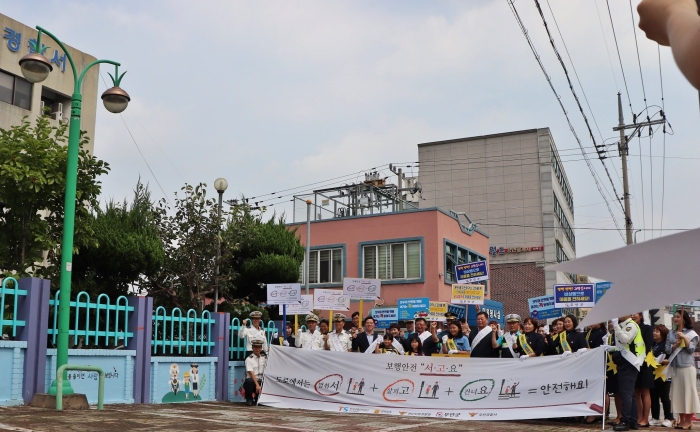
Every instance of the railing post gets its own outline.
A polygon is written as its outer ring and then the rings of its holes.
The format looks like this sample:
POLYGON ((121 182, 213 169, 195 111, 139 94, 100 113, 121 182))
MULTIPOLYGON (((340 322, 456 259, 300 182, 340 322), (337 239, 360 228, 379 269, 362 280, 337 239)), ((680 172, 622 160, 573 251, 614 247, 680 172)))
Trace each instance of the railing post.
POLYGON ((29 404, 36 393, 46 393, 45 383, 47 348, 47 337, 49 310, 50 281, 37 278, 23 278, 18 281, 18 288, 27 291, 27 295, 18 297, 17 319, 25 320, 25 326, 18 329, 17 340, 27 342, 27 346, 24 361, 24 373, 22 389, 22 396, 25 404, 29 404))
POLYGON ((134 311, 130 314, 128 324, 128 329, 135 335, 127 341, 126 349, 136 351, 136 355, 134 361, 133 388, 134 404, 150 403, 150 379, 151 353, 153 302, 153 298, 149 297, 132 296, 128 298, 128 305, 134 308, 134 311))
POLYGON ((230 313, 217 312, 213 314, 214 323, 211 328, 211 333, 209 336, 214 342, 214 347, 211 355, 217 357, 215 395, 217 401, 228 401, 229 383, 229 351, 230 329, 230 313))

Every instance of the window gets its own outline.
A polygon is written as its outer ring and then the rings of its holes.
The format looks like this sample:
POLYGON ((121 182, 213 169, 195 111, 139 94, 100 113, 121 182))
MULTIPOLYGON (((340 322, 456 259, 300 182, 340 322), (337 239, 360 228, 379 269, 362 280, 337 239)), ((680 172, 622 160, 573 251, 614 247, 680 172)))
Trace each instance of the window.
MULTIPOLYGON (((487 260, 486 258, 474 252, 456 245, 447 241, 445 243, 445 282, 450 284, 457 283, 457 280, 455 272, 455 265, 487 260)), ((484 292, 488 292, 486 287, 484 292)), ((487 287, 488 285, 484 283, 487 287)))
POLYGON ((550 153, 552 166, 556 177, 562 189, 563 193, 572 215, 574 214, 573 197, 567 185, 565 180, 563 171, 560 166, 558 160, 554 151, 552 147, 550 147, 550 153))
POLYGON ((371 279, 391 280, 402 279, 419 279, 421 276, 421 243, 417 241, 412 242, 401 242, 376 245, 371 245, 363 246, 363 277, 371 279))
POLYGON ((6 72, 0 71, 0 101, 14 105, 30 111, 31 105, 32 84, 28 81, 20 77, 12 75, 6 72))
MULTIPOLYGON (((555 241, 555 248, 556 258, 558 263, 569 261, 569 257, 568 257, 563 249, 563 247, 559 241, 555 241)), ((571 281, 572 283, 576 283, 578 279, 576 274, 564 273, 571 281)))
POLYGON ((575 251, 575 238, 574 233, 565 215, 562 207, 557 199, 556 194, 553 194, 554 204, 554 212, 559 220, 562 227, 565 233, 567 238, 572 246, 575 251))
MULTIPOLYGON (((332 249, 322 249, 310 251, 310 260, 309 271, 310 277, 309 281, 311 284, 328 283, 342 283, 343 273, 343 265, 342 248, 334 248, 332 249)), ((300 270, 299 282, 304 284, 304 262, 301 263, 300 270)))

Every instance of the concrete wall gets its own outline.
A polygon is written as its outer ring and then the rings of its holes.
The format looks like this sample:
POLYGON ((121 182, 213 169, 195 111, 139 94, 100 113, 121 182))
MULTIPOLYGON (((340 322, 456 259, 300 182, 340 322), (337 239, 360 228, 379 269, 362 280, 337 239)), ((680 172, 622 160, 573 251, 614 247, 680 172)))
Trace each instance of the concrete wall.
POLYGON ((158 357, 154 356, 150 358, 152 363, 150 376, 151 384, 150 394, 151 398, 150 403, 182 403, 215 400, 216 369, 217 357, 158 357), (190 381, 189 395, 185 390, 185 371, 192 375, 192 363, 198 363, 199 391, 197 398, 194 394, 194 389, 190 381), (173 376, 178 381, 177 392, 172 385, 173 376))
POLYGON ((25 341, 0 341, 0 373, 0 382, 4 383, 0 387, 0 405, 4 406, 11 405, 19 405, 23 403, 22 390, 24 375, 24 360, 27 344, 25 341))
MULTIPOLYGON (((0 127, 7 129, 11 126, 20 124, 24 116, 29 116, 29 121, 34 121, 41 112, 40 107, 42 88, 45 87, 70 99, 73 92, 74 82, 71 66, 68 62, 64 68, 56 64, 52 64, 54 70, 43 83, 33 85, 31 107, 30 111, 0 101, 0 127)), ((10 48, 8 39, 0 39, 0 69, 16 76, 22 76, 18 61, 25 55, 29 53, 28 43, 30 39, 36 39, 38 33, 34 26, 38 23, 32 23, 28 26, 0 13, 0 29, 10 29, 21 34, 21 38, 18 51, 13 52, 10 48)), ((94 66, 86 75, 83 81, 82 121, 81 128, 87 132, 90 139, 87 149, 92 153, 95 133, 96 108, 98 97, 98 77, 99 66, 94 66)), ((67 47, 80 72, 84 66, 96 59, 68 45, 66 41, 62 41, 67 47)), ((51 61, 57 49, 59 58, 63 56, 63 52, 57 44, 47 36, 42 35, 42 44, 49 47, 44 54, 51 61)), ((63 106, 64 118, 70 118, 70 101, 63 106)), ((60 40, 61 34, 56 35, 60 40)))

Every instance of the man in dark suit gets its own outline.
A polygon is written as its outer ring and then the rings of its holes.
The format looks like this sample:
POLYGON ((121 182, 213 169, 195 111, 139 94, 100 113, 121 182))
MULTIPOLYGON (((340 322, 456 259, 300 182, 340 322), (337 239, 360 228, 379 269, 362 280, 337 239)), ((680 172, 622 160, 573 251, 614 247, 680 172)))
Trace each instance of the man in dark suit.
POLYGON ((375 340, 380 336, 378 333, 374 332, 375 324, 374 317, 368 316, 363 320, 364 331, 362 332, 354 333, 352 336, 352 351, 364 353, 375 340))

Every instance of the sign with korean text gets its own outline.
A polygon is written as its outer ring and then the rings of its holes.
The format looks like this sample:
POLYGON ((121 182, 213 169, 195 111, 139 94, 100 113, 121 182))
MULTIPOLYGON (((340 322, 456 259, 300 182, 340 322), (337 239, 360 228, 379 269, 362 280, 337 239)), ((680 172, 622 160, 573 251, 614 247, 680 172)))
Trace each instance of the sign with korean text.
POLYGON ((422 297, 420 298, 408 298, 398 299, 399 320, 412 320, 419 317, 427 318, 429 314, 430 304, 430 299, 427 297, 422 297))
POLYGON ((530 314, 532 317, 538 320, 544 320, 554 318, 558 318, 562 316, 562 310, 554 307, 555 301, 553 294, 552 296, 541 296, 528 299, 530 314))
POLYGON ((455 266, 455 272, 458 283, 463 284, 487 280, 489 279, 488 273, 487 262, 485 261, 476 261, 476 262, 461 264, 455 266))
POLYGON ((563 285, 554 285, 555 308, 592 308, 595 304, 595 288, 594 284, 565 284, 563 285))
POLYGON ((467 307, 463 305, 458 305, 448 304, 448 312, 454 314, 457 318, 458 319, 467 318, 467 307))
POLYGON ((343 278, 343 293, 348 299, 357 300, 374 300, 380 298, 381 280, 377 279, 343 278))
POLYGON ((376 320, 374 321, 379 321, 398 322, 398 308, 375 308, 370 311, 370 315, 376 320))
POLYGON ((608 290, 612 287, 612 283, 610 282, 598 282, 594 285, 596 286, 596 290, 595 303, 597 303, 607 291, 608 290))
POLYGON ((352 353, 309 350, 292 350, 272 345, 264 373, 264 387, 258 403, 277 409, 303 409, 362 414, 356 419, 366 422, 371 414, 418 417, 448 418, 473 421, 599 416, 603 414, 605 377, 604 364, 605 350, 598 348, 565 358, 558 356, 534 357, 525 362, 518 359, 497 360, 481 358, 430 357, 367 355, 352 353))
POLYGON ((488 316, 489 320, 496 320, 501 326, 505 325, 504 319, 505 315, 503 311, 503 303, 492 300, 485 299, 483 306, 475 305, 467 305, 468 311, 468 324, 473 327, 476 326, 476 316, 478 312, 485 312, 488 316))
POLYGON ((301 300, 301 287, 299 283, 294 283, 290 284, 267 284, 267 304, 271 305, 298 304, 301 300))
MULTIPOLYGON (((288 304, 286 308, 286 315, 306 315, 312 313, 313 305, 313 295, 311 294, 306 295, 302 294, 300 302, 293 304, 288 304)), ((279 307, 279 315, 282 316, 283 314, 283 307, 281 304, 279 307)))
POLYGON ((432 321, 445 322, 446 320, 445 314, 447 313, 448 306, 448 302, 435 302, 431 301, 430 304, 429 315, 427 319, 428 321, 432 321))
POLYGON ((482 305, 484 302, 484 285, 454 284, 452 286, 451 304, 475 304, 482 305))
POLYGON ((338 289, 314 289, 313 298, 314 296, 313 308, 319 310, 342 311, 348 311, 349 307, 350 299, 345 297, 342 290, 338 289))

